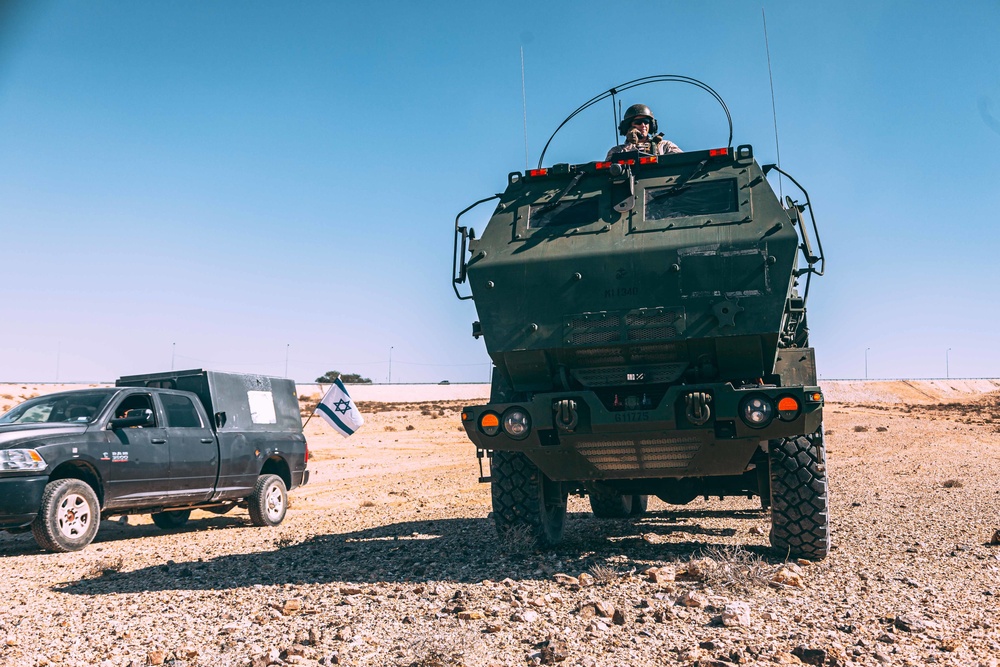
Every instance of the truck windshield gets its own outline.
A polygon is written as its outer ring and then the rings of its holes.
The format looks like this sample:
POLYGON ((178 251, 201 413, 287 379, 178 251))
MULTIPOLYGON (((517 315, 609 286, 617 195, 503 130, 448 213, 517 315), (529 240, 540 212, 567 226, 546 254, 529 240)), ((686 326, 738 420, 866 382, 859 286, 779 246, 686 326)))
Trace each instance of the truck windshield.
POLYGON ((117 390, 113 389, 68 392, 39 397, 24 402, 0 416, 0 424, 39 423, 89 423, 94 421, 117 390))

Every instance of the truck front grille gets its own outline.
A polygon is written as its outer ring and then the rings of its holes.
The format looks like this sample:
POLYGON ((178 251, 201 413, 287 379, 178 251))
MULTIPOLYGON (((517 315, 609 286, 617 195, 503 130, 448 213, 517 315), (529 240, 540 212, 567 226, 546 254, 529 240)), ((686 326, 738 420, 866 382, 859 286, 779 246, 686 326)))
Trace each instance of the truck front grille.
POLYGON ((680 438, 662 438, 658 439, 629 439, 613 441, 578 441, 575 445, 578 452, 583 456, 598 470, 608 472, 635 472, 665 470, 674 471, 686 468, 701 448, 701 443, 680 438))

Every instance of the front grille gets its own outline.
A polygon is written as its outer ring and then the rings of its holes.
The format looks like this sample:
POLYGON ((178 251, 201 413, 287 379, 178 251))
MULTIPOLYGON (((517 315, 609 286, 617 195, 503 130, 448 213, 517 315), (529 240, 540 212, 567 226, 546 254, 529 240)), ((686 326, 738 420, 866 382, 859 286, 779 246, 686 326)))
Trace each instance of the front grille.
POLYGON ((607 441, 578 441, 575 446, 578 452, 592 464, 597 470, 609 472, 640 472, 661 470, 674 472, 685 469, 701 448, 701 443, 680 438, 662 438, 658 439, 646 439, 607 441))
POLYGON ((628 366, 620 365, 596 368, 582 368, 571 371, 572 376, 584 386, 591 387, 624 386, 629 384, 628 374, 633 373, 643 373, 642 384, 671 383, 676 381, 687 366, 685 362, 640 366, 628 366))
POLYGON ((677 338, 677 330, 671 326, 661 326, 657 327, 628 329, 628 340, 655 340, 677 338))
POLYGON ((639 309, 614 313, 603 312, 583 313, 567 317, 564 323, 564 339, 567 345, 575 346, 596 345, 637 341, 672 340, 682 337, 685 329, 684 308, 670 309, 654 308, 652 309, 639 309))

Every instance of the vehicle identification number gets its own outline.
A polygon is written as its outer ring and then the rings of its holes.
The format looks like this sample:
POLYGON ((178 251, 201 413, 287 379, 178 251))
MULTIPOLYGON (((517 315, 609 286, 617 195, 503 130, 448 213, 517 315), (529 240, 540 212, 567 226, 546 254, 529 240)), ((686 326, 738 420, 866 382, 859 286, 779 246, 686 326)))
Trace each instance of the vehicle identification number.
POLYGON ((639 296, 639 288, 634 286, 631 287, 622 287, 606 289, 604 294, 605 298, 614 298, 632 296, 639 296))
POLYGON ((634 422, 650 421, 650 416, 648 411, 630 411, 626 412, 615 413, 615 421, 623 423, 634 422))

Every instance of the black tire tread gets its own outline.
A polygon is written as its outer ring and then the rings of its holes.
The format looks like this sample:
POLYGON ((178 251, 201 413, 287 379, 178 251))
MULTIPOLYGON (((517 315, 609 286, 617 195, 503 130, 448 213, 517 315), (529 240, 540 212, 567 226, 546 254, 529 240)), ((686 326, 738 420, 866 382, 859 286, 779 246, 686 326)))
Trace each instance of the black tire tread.
POLYGON ((287 495, 287 488, 284 488, 284 482, 278 475, 266 474, 258 478, 252 493, 247 499, 249 516, 253 525, 263 527, 276 526, 282 522, 287 511, 288 502, 287 495), (285 500, 285 511, 277 522, 272 522, 267 515, 266 508, 266 489, 275 481, 281 483, 284 491, 283 496, 285 500))
POLYGON ((185 525, 191 514, 191 510, 170 510, 151 514, 151 518, 154 524, 159 528, 165 530, 175 530, 185 525))
POLYGON ((772 526, 770 540, 774 548, 790 557, 820 560, 828 556, 831 546, 828 485, 825 448, 821 428, 815 435, 769 441, 772 526))
POLYGON ((633 507, 633 496, 629 494, 623 494, 606 485, 596 483, 587 485, 588 495, 591 508, 595 518, 612 518, 617 519, 630 517, 633 507))
POLYGON ((565 498, 562 499, 561 508, 547 513, 543 501, 543 474, 522 452, 494 451, 491 464, 491 490, 494 522, 499 536, 503 538, 512 531, 521 528, 528 528, 540 547, 552 547, 561 540, 565 515, 565 498))

